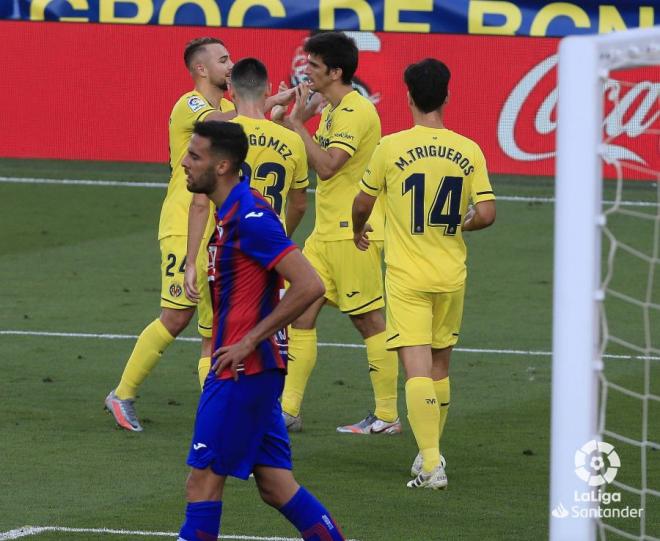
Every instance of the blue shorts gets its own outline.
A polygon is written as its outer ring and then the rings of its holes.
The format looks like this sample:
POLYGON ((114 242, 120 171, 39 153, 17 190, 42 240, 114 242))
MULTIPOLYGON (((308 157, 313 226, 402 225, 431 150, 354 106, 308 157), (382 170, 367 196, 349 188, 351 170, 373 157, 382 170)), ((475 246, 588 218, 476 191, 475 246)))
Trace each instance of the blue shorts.
POLYGON ((187 461, 188 466, 199 469, 210 467, 216 474, 247 479, 256 465, 260 465, 291 470, 292 466, 289 438, 284 422, 279 399, 284 385, 284 374, 278 370, 270 370, 254 375, 241 375, 238 380, 207 378, 200 399, 196 416, 193 438, 187 461))

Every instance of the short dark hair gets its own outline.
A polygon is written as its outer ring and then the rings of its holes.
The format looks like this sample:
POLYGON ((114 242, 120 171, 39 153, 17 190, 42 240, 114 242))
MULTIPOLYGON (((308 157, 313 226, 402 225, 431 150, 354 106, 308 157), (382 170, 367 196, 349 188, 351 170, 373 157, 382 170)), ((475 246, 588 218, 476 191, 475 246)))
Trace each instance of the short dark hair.
POLYGON ((333 31, 331 32, 321 32, 310 37, 305 43, 304 48, 305 52, 319 56, 329 69, 342 68, 342 82, 349 85, 358 67, 358 50, 355 41, 344 33, 333 31))
POLYGON ((447 66, 442 62, 433 58, 427 58, 417 63, 412 64, 407 67, 404 73, 404 79, 411 97, 417 108, 426 113, 436 110, 445 103, 448 93, 448 86, 451 74, 447 66))
POLYGON ((266 67, 262 62, 255 58, 244 58, 236 63, 232 68, 231 77, 231 84, 239 95, 246 95, 250 97, 257 97, 265 91, 268 81, 268 75, 266 67))
POLYGON ((242 126, 239 123, 219 121, 208 121, 204 122, 196 122, 193 129, 193 133, 202 137, 209 138, 211 145, 211 151, 216 154, 229 159, 233 164, 233 172, 238 172, 242 164, 245 160, 248 150, 248 141, 242 126))
POLYGON ((206 45, 215 44, 219 44, 224 46, 224 42, 216 38, 210 37, 199 37, 201 38, 196 38, 188 42, 184 50, 184 62, 186 66, 190 71, 191 67, 191 63, 194 56, 197 52, 205 48, 206 45))

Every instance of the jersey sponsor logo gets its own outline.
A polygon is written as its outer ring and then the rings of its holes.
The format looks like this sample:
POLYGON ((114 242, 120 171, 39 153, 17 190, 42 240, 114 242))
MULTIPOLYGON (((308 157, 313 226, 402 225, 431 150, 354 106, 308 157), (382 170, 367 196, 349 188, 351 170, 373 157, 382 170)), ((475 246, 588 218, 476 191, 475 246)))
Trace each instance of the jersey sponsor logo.
POLYGON ((207 106, 206 102, 198 96, 190 96, 187 101, 188 105, 192 112, 196 112, 202 109, 207 106))
POLYGON ((354 109, 349 108, 345 107, 344 107, 340 110, 348 112, 354 112, 354 109))
POLYGON ((344 131, 345 132, 340 132, 333 135, 337 138, 340 138, 345 139, 351 141, 355 139, 355 137, 349 133, 344 131))
POLYGON ((207 446, 205 444, 201 443, 195 443, 194 445, 193 443, 193 448, 195 451, 199 450, 203 448, 207 448, 207 446))
POLYGON ((358 291, 352 291, 351 293, 347 293, 346 296, 349 298, 351 298, 357 294, 361 293, 358 291))
POLYGON ((172 283, 169 288, 169 292, 171 296, 176 297, 180 297, 182 293, 182 287, 177 283, 172 283))
POLYGON ((262 212, 256 212, 252 211, 243 216, 247 219, 248 218, 258 218, 262 217, 264 213, 262 212))

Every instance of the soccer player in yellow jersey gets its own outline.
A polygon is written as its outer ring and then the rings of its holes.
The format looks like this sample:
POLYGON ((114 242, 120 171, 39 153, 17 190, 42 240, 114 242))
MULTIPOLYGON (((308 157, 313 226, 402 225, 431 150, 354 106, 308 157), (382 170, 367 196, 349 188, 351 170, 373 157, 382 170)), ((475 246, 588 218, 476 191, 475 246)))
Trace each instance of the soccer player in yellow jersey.
MULTIPOLYGON (((242 175, 249 179, 251 187, 259 191, 279 215, 289 236, 296 230, 306 210, 306 189, 309 184, 307 158, 304 145, 298 134, 265 118, 266 100, 271 90, 266 67, 256 58, 247 58, 239 61, 233 66, 230 94, 239 114, 231 121, 241 124, 247 136, 249 145, 247 157, 242 165, 242 175)), ((196 261, 206 224, 204 214, 192 209, 189 223, 187 261, 196 261)), ((195 302, 200 302, 201 283, 198 279, 198 269, 193 265, 186 265, 185 288, 186 296, 195 302)), ((209 206, 209 198, 203 194, 194 194, 193 205, 200 208, 209 206)), ((199 376, 202 384, 210 366, 199 376)), ((209 286, 202 286, 205 291, 209 286)))
MULTIPOLYGON (((285 383, 282 406, 289 431, 299 431, 302 426, 300 411, 306 385, 317 358, 316 318, 326 300, 348 315, 365 342, 370 375, 375 397, 375 412, 355 424, 337 427, 339 432, 358 434, 382 433, 395 434, 402 430, 397 411, 397 386, 398 366, 395 353, 385 350, 385 321, 382 313, 383 299, 380 243, 374 243, 364 252, 356 251, 352 241, 351 206, 369 159, 380 138, 380 120, 372 103, 354 90, 351 81, 358 64, 358 51, 354 41, 342 32, 324 32, 311 37, 305 44, 309 62, 305 72, 310 82, 297 87, 296 102, 286 123, 302 137, 310 164, 318 174, 315 229, 307 240, 303 251, 323 280, 326 290, 325 298, 314 303, 291 325, 289 348, 289 370, 285 383), (329 102, 322 112, 319 128, 313 137, 304 126, 306 101, 310 90, 320 93, 329 102)), ((383 240, 383 215, 378 207, 373 220, 373 240, 383 240)))
MULTIPOLYGON (((195 311, 195 304, 184 296, 183 281, 185 265, 188 211, 192 195, 187 189, 186 177, 181 162, 186 154, 195 121, 230 118, 217 113, 233 111, 234 105, 223 97, 227 89, 227 80, 233 66, 229 53, 222 42, 214 38, 206 37, 190 40, 184 51, 184 62, 194 81, 195 89, 182 96, 173 107, 169 122, 170 162, 171 176, 161 212, 158 237, 160 242, 162 279, 161 284, 161 314, 142 331, 128 360, 118 386, 105 399, 106 408, 112 413, 118 425, 128 430, 139 431, 143 430, 135 412, 134 403, 138 387, 158 363, 163 352, 188 325, 195 311)), ((207 292, 206 299, 199 305, 198 328, 202 338, 202 364, 205 358, 210 358, 212 322, 212 313, 207 288, 201 288, 207 292)), ((197 261, 200 268, 206 269, 206 256, 197 261)), ((205 279, 205 272, 199 275, 205 279)))
POLYGON ((232 77, 231 96, 237 107, 238 115, 233 121, 242 125, 248 138, 249 146, 248 154, 243 165, 243 174, 250 179, 250 185, 264 196, 282 219, 288 235, 291 236, 299 224, 306 209, 306 189, 309 184, 307 157, 303 142, 298 134, 276 123, 266 119, 264 114, 265 100, 271 91, 266 68, 258 59, 249 58, 239 61, 236 79, 232 77))
POLYGON ((446 419, 450 400, 449 367, 450 354, 458 339, 462 316, 466 274, 466 252, 462 232, 489 227, 495 220, 495 199, 489 180, 483 153, 475 142, 444 127, 443 114, 447 100, 450 71, 441 61, 427 59, 406 68, 404 78, 408 91, 408 101, 415 127, 384 137, 371 158, 353 205, 353 231, 355 244, 363 251, 370 246, 368 219, 379 194, 385 193, 387 218, 385 230, 387 315, 387 348, 397 350, 406 372, 406 400, 409 421, 420 450, 410 471, 415 478, 408 483, 408 487, 437 489, 447 487, 447 479, 439 445, 446 419), (468 211, 470 201, 475 206, 468 211))

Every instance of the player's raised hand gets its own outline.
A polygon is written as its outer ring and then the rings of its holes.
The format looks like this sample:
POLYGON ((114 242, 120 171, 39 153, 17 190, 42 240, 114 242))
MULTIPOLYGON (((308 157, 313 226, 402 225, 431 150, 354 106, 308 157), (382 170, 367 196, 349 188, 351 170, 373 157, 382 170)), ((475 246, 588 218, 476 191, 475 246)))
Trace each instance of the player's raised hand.
POLYGON ((295 125, 295 124, 302 125, 305 121, 305 111, 310 91, 308 83, 301 83, 295 87, 296 96, 294 105, 288 117, 288 122, 295 125))
POLYGON ((295 96, 295 88, 289 88, 284 81, 280 81, 278 88, 278 92, 273 97, 275 105, 287 106, 294 100, 295 96))
POLYGON ((373 228, 367 222, 360 233, 354 235, 354 242, 357 248, 362 251, 366 251, 370 245, 370 241, 368 237, 368 233, 373 231, 373 228))
POLYGON ((284 124, 284 119, 287 109, 285 106, 279 105, 275 105, 271 111, 271 121, 275 122, 279 124, 284 124))
POLYGON ((320 114, 323 108, 328 103, 324 96, 318 92, 313 92, 310 96, 307 102, 305 110, 305 121, 309 120, 309 119, 318 114, 320 114))
POLYGON ((213 353, 212 357, 216 359, 211 368, 212 371, 219 374, 226 369, 230 369, 234 380, 238 380, 238 374, 237 369, 241 361, 245 359, 248 355, 254 351, 255 345, 249 337, 245 336, 242 340, 237 343, 227 346, 223 346, 219 348, 213 353))
POLYGON ((199 302, 201 297, 196 285, 197 279, 197 273, 195 265, 186 265, 185 269, 184 278, 184 289, 186 297, 191 301, 195 303, 199 302))

